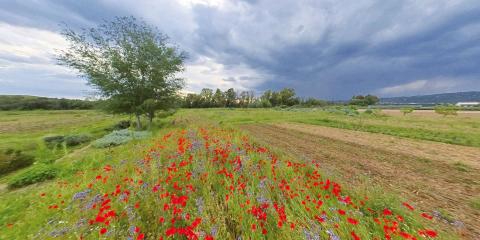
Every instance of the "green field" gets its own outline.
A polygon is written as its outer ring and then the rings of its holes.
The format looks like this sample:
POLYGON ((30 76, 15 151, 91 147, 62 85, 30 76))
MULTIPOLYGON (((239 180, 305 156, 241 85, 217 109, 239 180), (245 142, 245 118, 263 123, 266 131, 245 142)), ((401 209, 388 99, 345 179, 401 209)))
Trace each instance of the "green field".
POLYGON ((319 110, 311 109, 278 110, 270 109, 266 110, 262 109, 229 110, 205 109, 189 110, 188 114, 192 113, 199 117, 204 117, 216 122, 221 123, 240 124, 274 122, 297 122, 362 131, 386 134, 396 136, 434 141, 460 145, 480 147, 480 116, 468 117, 408 116, 377 116, 369 114, 360 114, 357 116, 350 116, 340 113, 331 113, 319 110))
MULTIPOLYGON (((383 236, 385 230, 374 219, 382 216, 388 220, 388 225, 397 222, 396 232, 390 233, 394 239, 401 239, 400 232, 417 236, 429 234, 418 230, 433 229, 439 233, 438 239, 457 239, 459 235, 438 221, 426 220, 420 216, 421 208, 411 212, 401 204, 405 199, 380 187, 359 188, 341 183, 342 177, 309 164, 297 169, 289 169, 290 162, 302 165, 302 156, 268 144, 239 129, 243 126, 273 123, 294 122, 386 134, 405 138, 420 139, 476 147, 480 147, 479 118, 472 117, 390 116, 363 114, 353 116, 312 109, 275 110, 270 109, 192 109, 179 111, 174 115, 164 119, 157 119, 152 137, 144 140, 135 140, 120 146, 107 148, 94 148, 87 143, 79 146, 48 149, 43 142, 43 136, 88 133, 97 139, 110 132, 106 129, 129 116, 114 116, 95 111, 30 111, 0 112, 0 149, 14 148, 34 156, 37 162, 33 166, 1 176, 0 223, 4 227, 0 234, 0 239, 60 238, 77 239, 81 237, 92 239, 103 237, 113 239, 122 236, 138 237, 144 233, 148 240, 153 236, 168 236, 169 227, 158 222, 160 218, 179 218, 175 226, 177 230, 170 237, 188 237, 178 229, 188 230, 221 239, 231 239, 240 236, 244 239, 273 238, 295 239, 300 235, 309 234, 327 238, 332 235, 317 228, 321 226, 342 239, 354 238, 352 232, 364 239, 371 239, 375 236, 383 236), (350 196, 354 205, 343 205, 339 202, 323 198, 336 192, 311 189, 300 183, 291 182, 292 187, 300 195, 290 200, 283 195, 285 190, 275 187, 280 180, 302 179, 311 175, 317 169, 323 180, 327 178, 334 182, 338 181, 342 188, 342 196, 350 196), (112 222, 98 221, 90 225, 87 220, 97 217, 98 211, 81 210, 85 202, 75 200, 75 195, 87 190, 93 192, 83 201, 91 201, 95 191, 100 194, 113 193, 118 185, 132 192, 131 199, 127 204, 117 200, 118 195, 111 195, 112 203, 106 205, 116 210, 115 217, 108 217, 112 222), (7 189, 9 181, 35 167, 40 163, 48 163, 56 172, 56 179, 16 189, 7 189), (159 199, 156 192, 149 191, 157 183, 163 187, 159 192, 188 196, 187 204, 181 209, 193 217, 160 210, 171 196, 159 199), (237 151, 233 148, 221 167, 212 164, 216 152, 201 148, 209 138, 218 140, 209 143, 220 149, 230 144, 244 148, 237 151), (347 215, 327 212, 328 218, 336 221, 310 223, 320 215, 308 209, 315 209, 314 196, 322 196, 323 209, 345 209, 347 215), (237 172, 234 160, 236 156, 246 161, 241 167, 272 181, 272 188, 263 192, 258 189, 259 178, 237 172), (172 175, 166 169, 173 154, 189 164, 172 175), (189 183, 199 191, 191 192, 178 189, 168 182, 161 182, 169 177, 180 183, 189 183), (227 190, 229 183, 228 173, 232 173, 237 185, 245 177, 245 190, 227 190), (243 209, 255 206, 262 208, 259 196, 271 200, 268 210, 259 210, 254 214, 243 209), (283 207, 288 220, 283 220, 278 215, 280 210, 272 207, 273 201, 283 207), (279 165, 264 160, 272 158, 271 153, 278 157, 279 165), (138 187, 139 181, 148 183, 149 192, 138 187), (198 168, 198 175, 187 181, 184 176, 190 173, 195 174, 198 168), (201 217, 201 225, 193 227, 195 216, 201 217), (198 199, 202 199, 204 212, 198 212, 198 199), (131 217, 126 209, 137 209, 135 217, 131 217), (138 161, 151 158, 147 164, 138 165, 138 161), (268 216, 266 220, 256 215, 258 211, 268 216), (226 218, 214 221, 219 212, 226 218), (198 152, 191 146, 201 142, 198 152), (172 140, 163 140, 167 134, 172 134, 172 140), (138 227, 139 231, 129 232, 132 226, 138 227), (203 172, 210 173, 204 179, 200 177, 203 172), (131 183, 123 181, 127 177, 133 178, 131 183), (251 197, 252 205, 243 205, 251 197), (187 143, 180 148, 183 137, 187 143), (396 220, 396 215, 402 216, 402 221, 396 220), (217 174, 225 169, 225 176, 217 174), (112 170, 105 170, 106 166, 111 166, 112 170), (275 175, 271 172, 273 168, 277 169, 275 175), (191 154, 193 161, 188 160, 191 154)), ((476 189, 478 183, 472 182, 472 186, 476 189)))

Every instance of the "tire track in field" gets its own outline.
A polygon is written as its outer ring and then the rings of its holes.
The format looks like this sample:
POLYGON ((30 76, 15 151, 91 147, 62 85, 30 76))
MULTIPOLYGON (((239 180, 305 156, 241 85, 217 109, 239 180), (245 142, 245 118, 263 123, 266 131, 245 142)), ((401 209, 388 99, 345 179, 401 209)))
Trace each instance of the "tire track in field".
POLYGON ((320 160, 325 173, 328 173, 354 188, 368 188, 368 184, 375 184, 388 191, 392 192, 413 203, 423 210, 431 213, 440 210, 448 212, 448 216, 444 214, 443 220, 452 218, 464 222, 467 230, 455 228, 468 239, 478 239, 480 235, 480 210, 472 208, 470 201, 480 193, 480 173, 476 170, 464 172, 452 168, 451 164, 441 161, 434 161, 405 154, 379 149, 304 132, 273 125, 261 125, 246 125, 241 127, 259 140, 299 157, 320 160))

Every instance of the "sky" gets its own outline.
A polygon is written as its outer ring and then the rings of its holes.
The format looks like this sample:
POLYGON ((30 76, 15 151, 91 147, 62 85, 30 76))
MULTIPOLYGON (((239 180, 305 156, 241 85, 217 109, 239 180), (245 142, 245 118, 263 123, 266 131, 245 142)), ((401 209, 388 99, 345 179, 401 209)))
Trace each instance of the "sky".
POLYGON ((23 94, 54 97, 83 98, 93 95, 93 91, 75 71, 58 65, 55 59, 57 52, 69 45, 59 34, 62 22, 73 28, 93 27, 105 20, 110 20, 117 16, 134 16, 158 28, 183 50, 187 51, 189 57, 185 64, 186 70, 180 76, 186 79, 186 92, 199 92, 202 88, 252 90, 259 94, 268 89, 278 90, 285 87, 294 88, 299 96, 336 100, 346 99, 359 94, 373 94, 384 97, 416 95, 449 92, 480 90, 480 0, 349 0, 196 0, 158 1, 142 0, 24 0, 20 1, 0 0, 0 94, 23 94))

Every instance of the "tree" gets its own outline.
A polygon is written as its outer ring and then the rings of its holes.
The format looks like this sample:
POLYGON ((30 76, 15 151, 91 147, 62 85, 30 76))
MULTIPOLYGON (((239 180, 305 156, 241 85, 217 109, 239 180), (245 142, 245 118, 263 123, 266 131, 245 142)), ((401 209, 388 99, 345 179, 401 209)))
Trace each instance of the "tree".
POLYGON ((212 106, 213 104, 213 90, 208 88, 203 88, 201 91, 200 95, 201 103, 201 107, 208 108, 212 106))
POLYGON ((217 88, 213 96, 213 105, 216 107, 224 107, 225 105, 225 98, 224 94, 221 90, 217 88))
POLYGON ((262 102, 269 102, 271 106, 273 104, 270 101, 270 100, 272 97, 272 92, 271 90, 267 90, 265 91, 264 92, 260 98, 262 102))
POLYGON ((239 106, 242 107, 248 107, 249 104, 253 102, 254 95, 253 91, 241 91, 238 97, 239 101, 239 106))
POLYGON ((201 100, 199 95, 198 94, 190 93, 185 97, 184 102, 185 100, 185 107, 192 108, 196 108, 200 106, 200 104, 201 100))
POLYGON ((225 93, 226 105, 226 107, 234 107, 236 103, 236 94, 233 88, 229 88, 225 93))
POLYGON ((269 100, 272 105, 272 106, 276 107, 275 106, 281 105, 281 98, 279 93, 274 91, 271 94, 271 95, 269 100))
POLYGON ((374 105, 378 103, 379 102, 379 98, 376 96, 372 95, 368 94, 370 95, 362 96, 364 95, 353 96, 349 103, 349 104, 353 105, 364 106, 374 105))
POLYGON ((311 98, 311 97, 307 99, 301 103, 305 106, 309 107, 318 106, 325 106, 327 105, 327 101, 326 103, 325 101, 314 98, 311 98))
POLYGON ((62 34, 70 44, 67 50, 62 51, 58 57, 59 63, 78 70, 80 74, 87 79, 89 84, 95 88, 103 98, 107 99, 106 109, 118 113, 136 114, 137 122, 137 127, 141 128, 140 115, 148 114, 150 125, 153 119, 155 110, 167 109, 173 106, 173 101, 184 84, 183 79, 177 78, 176 74, 184 70, 183 63, 186 57, 185 53, 168 43, 168 37, 155 28, 142 21, 138 21, 133 17, 118 17, 110 22, 106 21, 97 27, 77 32, 65 27, 62 34))
POLYGON ((364 98, 368 106, 369 105, 374 105, 378 103, 379 102, 379 98, 376 96, 372 95, 368 94, 370 95, 365 96, 365 98, 364 98))

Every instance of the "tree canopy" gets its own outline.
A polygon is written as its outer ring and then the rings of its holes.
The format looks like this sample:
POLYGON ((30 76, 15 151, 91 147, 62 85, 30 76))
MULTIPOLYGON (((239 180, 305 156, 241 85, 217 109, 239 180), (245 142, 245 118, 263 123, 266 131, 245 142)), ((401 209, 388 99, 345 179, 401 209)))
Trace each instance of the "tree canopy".
POLYGON ((70 44, 68 49, 61 52, 58 59, 60 63, 78 70, 81 75, 87 79, 89 84, 95 88, 101 96, 107 100, 106 109, 112 112, 121 113, 135 114, 137 118, 137 127, 141 127, 140 116, 146 114, 151 122, 155 114, 155 110, 171 108, 178 93, 184 86, 184 80, 177 77, 177 73, 184 70, 183 64, 187 54, 168 42, 168 37, 162 33, 158 29, 132 17, 118 17, 111 21, 107 21, 94 28, 77 31, 67 28, 63 30, 62 34, 70 44))
POLYGON ((379 102, 379 98, 376 96, 372 95, 368 94, 370 95, 362 96, 364 95, 353 96, 349 103, 352 105, 365 106, 374 105, 378 103, 379 102))

